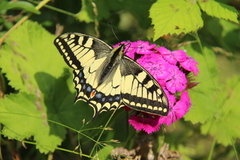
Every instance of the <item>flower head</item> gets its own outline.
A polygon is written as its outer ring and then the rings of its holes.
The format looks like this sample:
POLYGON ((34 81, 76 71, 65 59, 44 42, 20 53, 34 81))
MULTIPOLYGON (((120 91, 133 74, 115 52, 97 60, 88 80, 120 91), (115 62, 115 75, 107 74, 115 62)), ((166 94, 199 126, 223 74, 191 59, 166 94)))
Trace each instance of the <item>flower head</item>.
MULTIPOLYGON (((189 80, 193 79, 188 77, 191 71, 195 77, 199 71, 197 67, 197 62, 191 57, 187 55, 185 51, 181 50, 171 51, 163 47, 156 47, 156 45, 150 45, 149 42, 141 41, 136 42, 121 42, 127 45, 126 46, 125 51, 127 56, 134 59, 137 57, 139 57, 136 61, 150 73, 158 82, 164 91, 167 96, 169 102, 169 106, 170 110, 167 116, 163 116, 153 115, 146 113, 142 112, 141 116, 133 115, 130 116, 129 123, 137 130, 143 130, 148 133, 154 132, 160 129, 160 125, 163 124, 170 125, 177 120, 181 118, 188 112, 191 105, 190 99, 188 95, 189 84, 196 84, 189 80)), ((118 46, 118 44, 114 46, 118 46)))

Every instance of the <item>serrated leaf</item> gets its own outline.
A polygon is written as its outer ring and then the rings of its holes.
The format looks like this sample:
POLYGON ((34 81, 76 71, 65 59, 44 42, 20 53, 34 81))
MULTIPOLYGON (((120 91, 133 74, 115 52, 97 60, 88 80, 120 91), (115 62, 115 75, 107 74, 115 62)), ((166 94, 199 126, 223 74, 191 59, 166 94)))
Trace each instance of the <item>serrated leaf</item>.
POLYGON ((63 69, 67 66, 55 47, 54 48, 53 42, 54 36, 50 34, 39 25, 33 22, 27 21, 12 33, 6 41, 0 53, 0 63, 2 70, 10 81, 10 85, 19 90, 18 94, 7 95, 4 99, 0 99, 1 117, 0 121, 4 126, 4 136, 21 140, 32 136, 36 143, 36 147, 43 153, 52 152, 63 140, 66 132, 64 125, 78 130, 83 127, 83 119, 90 120, 92 115, 92 108, 85 104, 87 103, 79 102, 74 106, 74 101, 75 93, 71 93, 69 90, 69 85, 73 91, 72 75, 67 69, 63 69), (15 119, 10 117, 8 119, 4 119, 10 115, 17 115, 15 119), (33 123, 28 122, 29 127, 23 124, 29 121, 33 123), (38 119, 35 122, 32 118, 38 119), (45 129, 41 128, 45 125, 45 129), (40 133, 38 130, 42 129, 40 133), (70 80, 71 78, 71 87, 70 84, 70 80), (20 127, 26 127, 23 129, 20 127))
POLYGON ((42 114, 37 108, 34 102, 37 101, 34 96, 24 93, 20 93, 18 94, 6 95, 4 100, 0 100, 0 122, 5 125, 2 131, 3 135, 9 138, 13 139, 22 140, 31 136, 33 136, 37 143, 36 147, 40 149, 40 152, 46 153, 50 151, 54 151, 55 147, 60 144, 66 132, 64 128, 60 126, 55 125, 53 130, 51 125, 48 124, 46 117, 46 115, 42 114))
POLYGON ((237 16, 238 16, 238 12, 234 7, 224 4, 223 3, 212 0, 205 1, 199 0, 198 1, 198 2, 202 10, 206 12, 209 15, 214 17, 221 18, 232 21, 238 23, 237 16))
POLYGON ((152 19, 152 23, 154 27, 155 32, 154 39, 155 40, 166 34, 174 34, 187 33, 193 31, 195 31, 203 26, 203 21, 201 17, 201 13, 199 8, 197 4, 195 3, 183 0, 158 0, 157 2, 153 4, 150 10, 150 18, 152 19))
POLYGON ((192 47, 188 46, 187 51, 190 55, 194 57, 199 64, 198 65, 200 72, 195 81, 200 83, 194 88, 190 91, 190 95, 192 102, 193 106, 184 118, 194 123, 202 122, 201 131, 204 134, 209 134, 213 135, 216 139, 218 143, 225 145, 231 145, 235 138, 240 138, 240 129, 238 126, 238 122, 240 111, 239 107, 240 91, 240 78, 233 78, 228 80, 228 84, 224 86, 219 83, 219 76, 216 70, 217 64, 215 56, 212 50, 204 47, 204 55, 197 52, 192 47))
POLYGON ((221 106, 221 107, 215 115, 214 118, 210 119, 206 124, 202 125, 201 129, 204 134, 210 133, 210 134, 214 135, 218 143, 220 143, 224 145, 231 145, 234 141, 234 139, 240 138, 240 130, 239 123, 240 107, 239 109, 240 101, 239 103, 240 96, 239 91, 240 93, 240 79, 236 77, 234 77, 228 81, 228 85, 221 91, 225 93, 225 97, 224 101, 221 106))
POLYGON ((214 99, 215 99, 217 92, 218 88, 218 74, 216 69, 217 65, 214 53, 208 48, 204 48, 204 55, 194 50, 194 46, 188 46, 187 51, 187 53, 193 57, 198 63, 198 67, 200 71, 198 75, 195 79, 195 82, 199 82, 199 84, 191 90, 190 91, 190 95, 192 102, 192 106, 190 110, 184 118, 187 120, 189 120, 193 123, 199 123, 197 122, 203 123, 213 116, 218 108, 216 103, 214 99))
POLYGON ((4 7, 3 8, 7 10, 12 9, 20 9, 25 11, 30 12, 37 14, 38 14, 42 13, 40 11, 35 9, 34 5, 30 4, 32 3, 21 1, 11 1, 7 3, 6 3, 4 7))
MULTIPOLYGON (((7 73, 7 77, 10 81, 10 85, 18 90, 34 94, 38 92, 38 85, 35 77, 36 73, 43 72, 48 73, 56 78, 60 77, 63 72, 64 72, 63 68, 65 65, 61 57, 54 46, 53 43, 55 36, 51 35, 44 29, 38 24, 28 21, 21 26, 17 29, 12 32, 6 40, 0 55, 0 67, 2 68, 2 72, 7 73)), ((48 81, 48 83, 52 84, 52 81, 48 81)))

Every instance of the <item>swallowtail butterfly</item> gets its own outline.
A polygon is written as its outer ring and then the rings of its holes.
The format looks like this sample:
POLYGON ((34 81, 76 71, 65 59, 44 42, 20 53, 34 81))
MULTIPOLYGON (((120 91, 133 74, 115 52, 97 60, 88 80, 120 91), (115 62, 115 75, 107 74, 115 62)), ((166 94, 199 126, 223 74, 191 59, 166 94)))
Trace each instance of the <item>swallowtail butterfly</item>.
POLYGON ((75 101, 82 100, 88 103, 94 110, 94 117, 103 111, 113 110, 125 106, 138 111, 145 112, 156 115, 166 116, 168 114, 169 110, 168 100, 166 95, 161 87, 148 71, 142 67, 136 62, 130 58, 124 55, 124 51, 125 45, 123 44, 115 48, 112 47, 101 40, 92 36, 79 33, 66 33, 61 35, 55 39, 54 43, 66 62, 73 70, 74 77, 73 79, 77 93, 75 101))

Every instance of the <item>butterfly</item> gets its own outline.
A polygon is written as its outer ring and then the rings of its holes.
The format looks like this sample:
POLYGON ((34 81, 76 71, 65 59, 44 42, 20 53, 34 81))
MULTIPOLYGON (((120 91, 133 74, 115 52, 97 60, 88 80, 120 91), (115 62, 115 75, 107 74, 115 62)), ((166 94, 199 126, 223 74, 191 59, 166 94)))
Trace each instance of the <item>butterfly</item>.
POLYGON ((75 88, 77 92, 75 102, 82 100, 88 103, 94 110, 93 118, 103 111, 114 110, 126 106, 130 107, 131 109, 155 115, 166 116, 169 111, 169 103, 166 95, 160 85, 146 69, 130 58, 124 55, 125 44, 122 44, 115 48, 112 47, 103 41, 95 37, 89 35, 78 33, 66 33, 57 37, 54 41, 56 47, 63 57, 65 61, 73 70, 75 88))

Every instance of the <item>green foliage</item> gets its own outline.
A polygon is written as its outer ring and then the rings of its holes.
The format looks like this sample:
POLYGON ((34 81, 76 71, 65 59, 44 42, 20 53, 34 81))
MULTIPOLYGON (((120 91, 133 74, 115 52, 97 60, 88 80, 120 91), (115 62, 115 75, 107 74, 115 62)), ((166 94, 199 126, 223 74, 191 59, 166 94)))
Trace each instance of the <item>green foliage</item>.
POLYGON ((7 44, 3 46, 3 49, 1 55, 0 63, 5 74, 6 72, 8 77, 10 81, 10 85, 18 90, 29 93, 35 94, 39 92, 38 88, 38 84, 43 85, 45 81, 49 85, 41 86, 42 91, 46 92, 51 89, 54 83, 54 78, 60 77, 64 71, 63 68, 64 64, 58 54, 53 54, 57 51, 51 43, 54 39, 54 36, 43 30, 41 26, 36 23, 35 24, 27 22, 11 34, 5 42, 7 44), (38 76, 42 71, 46 71, 44 76, 38 76), (54 64, 59 67, 53 67, 53 63, 54 64), (5 65, 9 65, 9 67, 4 67, 5 65), (47 57, 51 56, 51 58, 47 57), (47 75, 53 76, 51 77, 47 75))
POLYGON ((236 23, 238 23, 237 17, 238 13, 238 11, 233 7, 220 2, 214 1, 215 0, 204 1, 198 0, 199 5, 201 9, 209 15, 215 17, 224 19, 232 21, 236 23))
POLYGON ((97 154, 97 155, 94 156, 97 157, 99 159, 104 159, 102 160, 106 159, 110 159, 110 155, 111 151, 115 148, 113 146, 110 145, 106 146, 100 150, 97 154))
MULTIPOLYGON (((119 10, 123 9, 124 7, 125 11, 122 12, 130 12, 138 21, 142 27, 149 26, 150 22, 147 16, 148 11, 152 3, 151 1, 139 0, 130 0, 132 1, 126 0, 120 1, 116 1, 112 4, 112 0, 101 1, 97 1, 93 2, 87 0, 83 0, 82 3, 82 7, 80 12, 76 15, 78 20, 88 22, 86 23, 92 22, 95 20, 99 21, 105 19, 109 19, 111 15, 117 15, 119 10), (140 3, 142 4, 137 7, 136 8, 136 4, 140 3), (144 18, 144 22, 140 21, 144 18)), ((109 22, 115 21, 113 20, 109 20, 109 22)))
POLYGON ((198 65, 200 72, 196 78, 196 82, 200 82, 200 83, 197 87, 192 89, 191 94, 191 98, 193 105, 193 106, 190 110, 190 112, 184 117, 188 120, 190 120, 194 123, 199 123, 197 122, 204 123, 210 119, 219 108, 216 107, 216 101, 213 99, 215 98, 217 93, 216 92, 217 88, 214 86, 218 86, 218 73, 216 69, 217 67, 216 58, 213 52, 208 48, 204 48, 204 55, 196 51, 195 52, 193 46, 195 45, 187 47, 187 52, 191 54, 190 55, 194 57, 199 64, 198 65), (200 104, 198 105, 195 104, 200 104))
POLYGON ((53 45, 53 40, 54 36, 45 31, 38 23, 26 22, 12 33, 6 41, 1 54, 0 62, 2 70, 6 75, 10 81, 10 85, 19 91, 19 93, 5 96, 5 99, 0 101, 1 115, 0 123, 4 124, 3 133, 6 137, 22 140, 31 136, 33 136, 37 147, 41 152, 46 153, 54 151, 58 145, 60 145, 64 138, 66 133, 65 127, 59 125, 59 123, 68 125, 70 127, 80 128, 82 120, 92 113, 87 109, 84 117, 81 116, 80 112, 83 113, 78 106, 84 104, 75 105, 73 104, 74 96, 69 90, 65 80, 72 76, 64 70, 65 65, 53 45), (65 76, 61 77, 64 72, 65 76))
POLYGON ((213 0, 205 1, 200 0, 196 1, 174 0, 168 1, 170 0, 159 0, 153 4, 150 10, 150 17, 154 26, 155 33, 154 40, 156 40, 162 36, 168 34, 174 34, 187 33, 195 31, 203 26, 203 21, 201 17, 201 13, 200 10, 202 10, 208 14, 208 15, 233 21, 237 23, 237 15, 238 13, 236 9, 232 7, 222 3, 213 0))
POLYGON ((235 139, 240 138, 240 131, 238 127, 238 121, 240 113, 239 104, 240 103, 236 100, 240 98, 239 92, 240 90, 240 81, 239 77, 234 77, 230 79, 229 79, 226 86, 219 88, 219 90, 216 99, 218 103, 218 101, 222 102, 215 107, 219 108, 219 109, 215 111, 213 116, 201 127, 203 135, 204 134, 210 133, 211 135, 215 135, 217 142, 226 145, 232 145, 235 139))
MULTIPOLYGON (((124 109, 116 111, 110 122, 111 112, 101 113, 95 120, 91 120, 93 111, 85 102, 78 102, 74 105, 75 92, 72 82, 72 75, 71 70, 64 62, 61 56, 53 45, 53 41, 56 36, 52 34, 62 32, 55 25, 60 23, 65 27, 63 32, 74 31, 89 34, 95 34, 100 33, 102 39, 112 44, 117 42, 107 24, 111 22, 115 32, 120 40, 135 40, 158 39, 157 44, 164 45, 173 50, 179 48, 184 49, 197 61, 200 72, 194 81, 200 83, 189 91, 192 102, 192 107, 184 119, 169 127, 162 127, 160 132, 154 133, 154 145, 153 152, 157 152, 155 148, 161 149, 160 141, 169 143, 171 148, 182 153, 184 159, 225 159, 238 159, 240 131, 238 121, 240 113, 239 104, 239 55, 240 29, 238 23, 236 9, 222 2, 210 0, 206 1, 167 0, 149 1, 142 0, 100 1, 92 1, 82 0, 81 8, 77 5, 70 7, 74 4, 80 4, 78 0, 50 2, 41 12, 33 7, 31 2, 36 3, 35 1, 23 1, 11 2, 4 0, 0 2, 0 11, 3 15, 0 19, 1 36, 19 21, 19 10, 39 14, 30 17, 31 21, 27 21, 9 33, 0 49, 0 71, 1 76, 0 87, 0 97, 3 92, 2 88, 6 88, 4 99, 0 99, 0 122, 2 126, 1 133, 5 139, 14 139, 21 142, 34 144, 41 153, 57 156, 60 151, 66 151, 59 155, 67 159, 70 157, 63 153, 68 152, 73 155, 96 159, 110 159, 109 155, 115 147, 124 147, 128 149, 133 149, 140 134, 136 133, 128 123, 128 116, 124 109), (14 11, 18 12, 12 20, 5 17, 14 15, 14 11), (55 24, 44 28, 40 24, 55 24), (149 16, 152 21, 153 29, 150 25, 149 16), (178 37, 169 34, 182 34, 178 37), (190 32, 194 32, 194 34, 183 35, 190 32), (53 6, 59 6, 59 10, 53 6)), ((33 155, 39 154, 33 149, 29 149, 33 155)), ((24 160, 30 157, 22 155, 24 160)))
POLYGON ((35 9, 34 5, 32 3, 21 1, 14 1, 6 2, 2 1, 4 2, 0 3, 0 10, 7 10, 14 9, 23 10, 29 12, 35 13, 36 14, 40 14, 40 11, 35 9))
POLYGON ((81 21, 85 21, 86 23, 93 22, 94 20, 93 12, 92 7, 92 6, 91 2, 87 0, 83 0, 82 2, 82 6, 81 11, 75 16, 81 21))
POLYGON ((150 10, 150 18, 152 18, 152 23, 154 26, 155 33, 154 36, 154 40, 156 40, 160 37, 166 34, 171 34, 175 33, 178 34, 182 33, 186 33, 197 30, 203 26, 203 22, 201 18, 201 13, 197 3, 194 3, 188 2, 184 0, 171 0, 173 1, 165 0, 159 0, 154 4, 153 4, 150 10))
POLYGON ((213 52, 208 48, 204 48, 204 55, 193 51, 192 51, 190 47, 190 53, 196 53, 191 55, 198 61, 199 65, 200 72, 196 80, 196 81, 200 82, 199 87, 197 87, 191 91, 191 100, 194 105, 190 111, 185 117, 186 120, 191 120, 194 124, 199 122, 203 124, 201 128, 202 134, 208 134, 215 135, 216 141, 225 145, 232 145, 234 139, 240 138, 240 130, 236 128, 238 120, 238 115, 240 114, 240 110, 238 106, 239 103, 236 101, 239 97, 239 84, 240 82, 238 77, 234 77, 227 79, 227 85, 222 85, 219 81, 219 77, 217 69, 217 64, 215 60, 216 58, 213 52))
MULTIPOLYGON (((36 142, 36 146, 41 152, 46 153, 50 151, 53 152, 58 144, 59 146, 66 133, 65 129, 59 125, 53 124, 49 125, 47 120, 47 116, 39 111, 41 108, 37 109, 35 103, 38 103, 33 95, 31 95, 24 93, 15 94, 6 96, 4 101, 0 101, 0 120, 4 127, 2 131, 3 135, 11 139, 16 139, 20 141, 24 140, 25 138, 29 138, 33 135, 36 142)), ((53 118, 52 116, 48 118, 53 118)))

